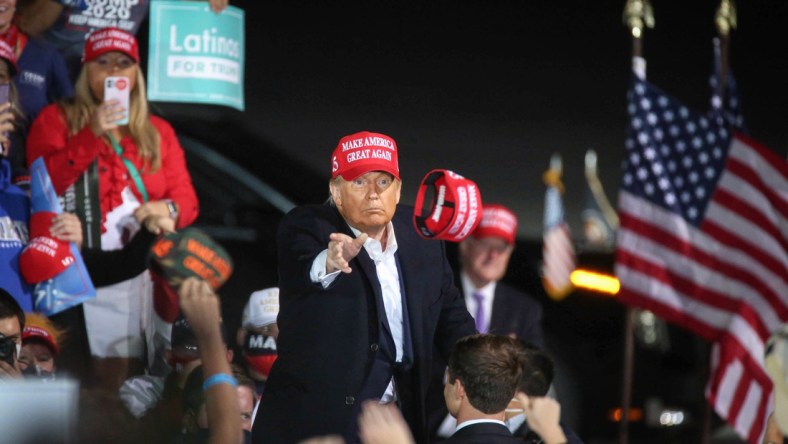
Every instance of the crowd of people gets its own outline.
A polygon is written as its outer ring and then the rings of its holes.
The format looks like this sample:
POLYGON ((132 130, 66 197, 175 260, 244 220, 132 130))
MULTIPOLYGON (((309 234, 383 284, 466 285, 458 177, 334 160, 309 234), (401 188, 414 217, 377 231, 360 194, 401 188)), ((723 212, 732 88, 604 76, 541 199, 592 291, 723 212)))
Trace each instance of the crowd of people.
MULTIPOLYGON (((485 204, 479 226, 459 244, 461 270, 450 267, 444 241, 424 238, 413 226, 414 208, 402 204, 397 142, 388 135, 363 131, 342 137, 332 155, 328 202, 297 207, 282 218, 277 235, 279 282, 250 294, 234 338, 227 330, 219 304, 219 290, 232 273, 233 259, 208 235, 190 226, 199 215, 199 203, 174 128, 149 111, 136 31, 148 10, 148 1, 129 2, 129 18, 122 27, 90 17, 93 3, 58 0, 7 0, 0 8, 0 259, 0 379, 43 383, 72 380, 79 386, 79 407, 73 436, 62 437, 62 442, 261 443, 333 442, 362 443, 582 442, 560 422, 560 407, 550 397, 553 369, 541 330, 542 308, 535 299, 502 283, 515 242, 518 218, 502 205, 485 204), (58 276, 43 272, 45 255, 28 255, 35 236, 38 252, 75 245, 95 287, 95 297, 47 316, 36 310, 37 288, 58 276), (42 158, 55 192, 66 203, 61 213, 31 215, 29 170, 42 158), (104 97, 107 78, 123 78, 131 92, 128 106, 104 97)), ((226 0, 209 1, 217 13, 227 6, 226 0)))

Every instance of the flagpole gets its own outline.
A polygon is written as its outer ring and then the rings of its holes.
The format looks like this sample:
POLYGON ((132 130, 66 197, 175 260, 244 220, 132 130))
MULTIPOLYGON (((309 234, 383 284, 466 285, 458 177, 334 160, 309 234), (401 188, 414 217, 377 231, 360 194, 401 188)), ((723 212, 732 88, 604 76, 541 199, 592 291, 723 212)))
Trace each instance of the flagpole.
POLYGON ((736 6, 733 0, 721 0, 719 5, 715 13, 715 24, 719 36, 720 44, 720 53, 718 70, 719 74, 718 82, 716 86, 717 90, 717 94, 720 99, 724 101, 724 94, 727 82, 727 75, 729 67, 729 50, 730 32, 737 27, 737 17, 736 6))
POLYGON ((630 31, 632 39, 632 54, 633 58, 641 58, 643 53, 642 41, 645 28, 654 28, 654 20, 653 9, 649 0, 627 0, 623 12, 623 19, 624 23, 630 31))
MULTIPOLYGON (((632 39, 632 68, 641 78, 645 78, 645 61, 643 57, 643 46, 642 41, 645 28, 654 28, 654 22, 653 10, 649 0, 627 0, 624 7, 623 18, 624 23, 630 31, 632 39)), ((619 436, 619 444, 629 444, 629 421, 631 406, 634 360, 634 329, 635 311, 631 306, 627 305, 625 313, 624 332, 624 356, 622 381, 621 418, 619 436)))
MULTIPOLYGON (((718 43, 715 48, 719 56, 715 58, 718 64, 717 69, 718 77, 716 87, 716 94, 721 102, 721 106, 726 100, 725 94, 728 80, 727 76, 729 69, 729 49, 730 35, 731 31, 737 27, 737 16, 735 4, 733 0, 720 0, 720 3, 715 13, 714 19, 718 34, 718 43)), ((709 444, 711 441, 711 434, 713 411, 712 403, 708 401, 704 403, 703 421, 701 433, 701 444, 709 444)), ((707 373, 711 378, 711 367, 707 367, 707 373)))

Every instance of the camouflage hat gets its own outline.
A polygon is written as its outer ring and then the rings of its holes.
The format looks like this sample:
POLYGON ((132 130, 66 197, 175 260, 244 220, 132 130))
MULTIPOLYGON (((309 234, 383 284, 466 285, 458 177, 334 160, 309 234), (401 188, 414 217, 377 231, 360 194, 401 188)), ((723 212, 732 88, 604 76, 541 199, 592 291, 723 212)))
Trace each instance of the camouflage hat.
POLYGON ((170 285, 177 289, 183 280, 193 276, 203 279, 215 290, 225 283, 232 273, 233 267, 231 256, 223 248, 204 232, 196 228, 188 227, 173 233, 168 233, 159 238, 151 248, 149 258, 149 265, 160 270, 170 285))

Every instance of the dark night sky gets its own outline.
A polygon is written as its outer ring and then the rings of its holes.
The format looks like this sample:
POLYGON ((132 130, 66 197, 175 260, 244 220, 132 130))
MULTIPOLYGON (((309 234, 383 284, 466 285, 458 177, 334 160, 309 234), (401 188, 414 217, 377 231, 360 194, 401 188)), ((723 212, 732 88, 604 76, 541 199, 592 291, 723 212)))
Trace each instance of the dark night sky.
MULTIPOLYGON (((577 235, 583 201, 583 154, 591 146, 599 152, 599 169, 609 197, 615 206, 626 121, 625 98, 629 77, 631 41, 621 19, 624 1, 373 1, 235 1, 231 3, 247 11, 246 112, 240 115, 257 134, 303 160, 312 170, 328 179, 330 153, 341 136, 361 130, 384 132, 398 140, 404 185, 403 201, 412 203, 419 180, 432 168, 449 168, 478 182, 484 202, 499 202, 514 208, 521 220, 520 236, 534 238, 541 236, 544 189, 541 178, 553 151, 563 154, 567 218, 577 235)), ((739 28, 732 35, 731 62, 739 87, 749 133, 785 157, 788 146, 788 114, 786 110, 788 67, 788 2, 781 0, 739 1, 739 28)), ((707 79, 711 71, 713 19, 718 0, 654 0, 656 29, 647 31, 644 48, 649 79, 700 112, 706 110, 710 94, 707 79)))

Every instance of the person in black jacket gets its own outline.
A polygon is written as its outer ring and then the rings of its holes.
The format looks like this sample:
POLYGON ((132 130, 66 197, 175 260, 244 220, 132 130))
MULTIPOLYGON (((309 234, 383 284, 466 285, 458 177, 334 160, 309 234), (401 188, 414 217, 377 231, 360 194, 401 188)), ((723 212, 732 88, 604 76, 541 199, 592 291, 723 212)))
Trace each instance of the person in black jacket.
POLYGON ((476 331, 456 287, 443 242, 421 238, 414 228, 412 207, 398 205, 401 189, 396 144, 391 137, 378 133, 362 132, 343 137, 333 153, 329 204, 300 206, 289 212, 280 223, 277 235, 279 276, 278 357, 271 370, 251 434, 254 443, 294 443, 313 436, 342 435, 349 442, 358 442, 357 419, 363 401, 370 399, 399 406, 418 443, 426 441, 425 399, 434 350, 447 358, 456 340, 476 331))

